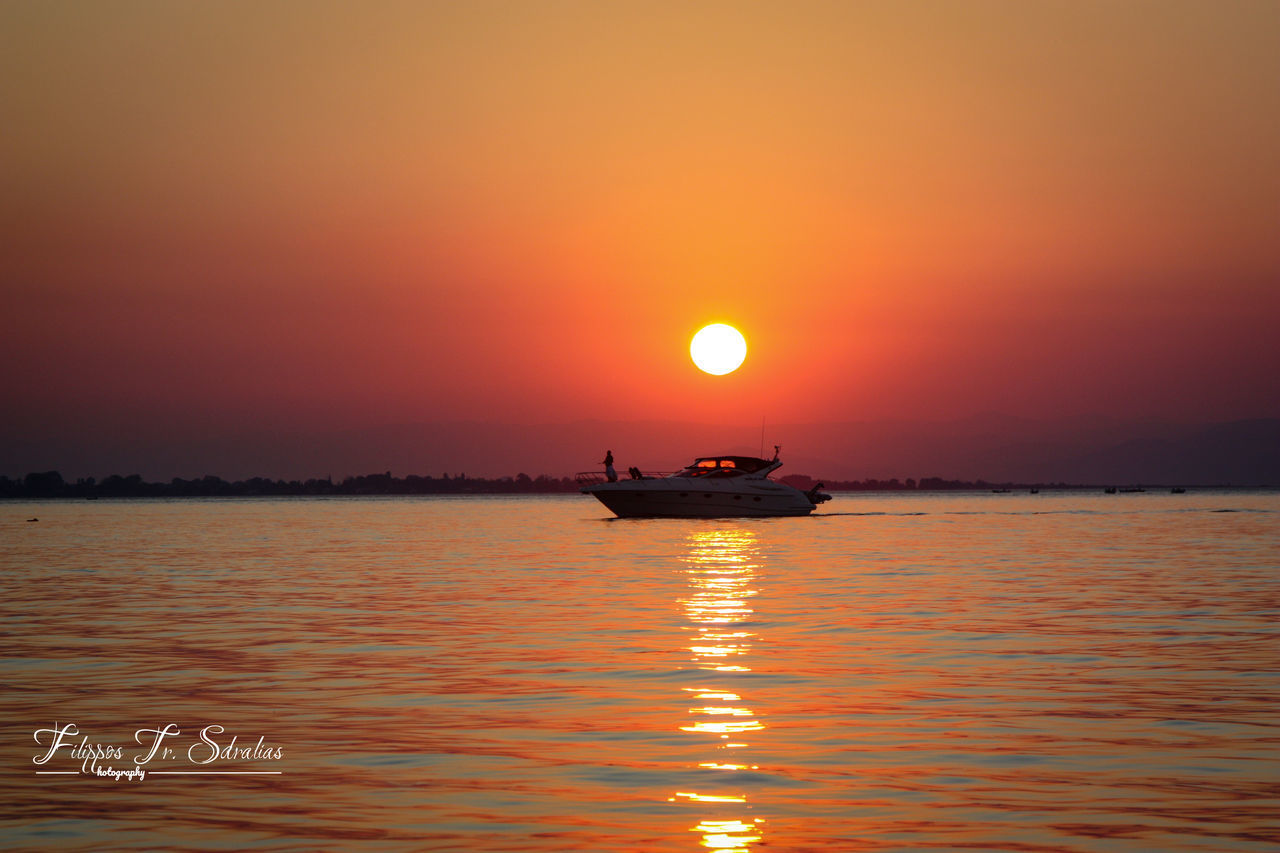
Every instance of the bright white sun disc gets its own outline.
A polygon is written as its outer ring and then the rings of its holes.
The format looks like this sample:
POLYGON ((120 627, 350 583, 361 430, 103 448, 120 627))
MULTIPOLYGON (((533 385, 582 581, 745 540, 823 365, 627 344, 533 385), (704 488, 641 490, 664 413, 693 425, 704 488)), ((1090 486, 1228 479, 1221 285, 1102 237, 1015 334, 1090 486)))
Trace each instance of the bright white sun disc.
POLYGON ((724 375, 736 370, 744 361, 747 350, 745 338, 738 330, 729 325, 716 323, 706 326, 695 334, 690 345, 690 352, 692 359, 698 368, 707 373, 715 375, 724 375))

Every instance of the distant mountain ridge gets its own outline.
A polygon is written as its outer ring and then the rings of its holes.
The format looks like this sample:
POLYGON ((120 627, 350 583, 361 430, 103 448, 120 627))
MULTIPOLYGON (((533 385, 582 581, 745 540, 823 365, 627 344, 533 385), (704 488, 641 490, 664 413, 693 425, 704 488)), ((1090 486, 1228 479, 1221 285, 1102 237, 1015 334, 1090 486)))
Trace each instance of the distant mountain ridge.
POLYGON ((584 420, 561 424, 521 425, 466 423, 406 424, 336 432, 266 432, 201 440, 111 441, 32 441, 0 450, 0 475, 21 476, 34 471, 59 470, 65 478, 137 474, 154 481, 214 475, 230 479, 340 477, 390 471, 398 475, 559 476, 599 467, 606 450, 612 450, 621 469, 670 470, 699 455, 726 453, 771 455, 773 444, 782 444, 783 473, 842 480, 938 477, 942 479, 1081 484, 1280 485, 1280 418, 1197 425, 1079 419, 1044 421, 993 414, 943 422, 882 421, 838 424, 765 424, 763 443, 759 425, 722 426, 649 421, 611 422, 584 420))

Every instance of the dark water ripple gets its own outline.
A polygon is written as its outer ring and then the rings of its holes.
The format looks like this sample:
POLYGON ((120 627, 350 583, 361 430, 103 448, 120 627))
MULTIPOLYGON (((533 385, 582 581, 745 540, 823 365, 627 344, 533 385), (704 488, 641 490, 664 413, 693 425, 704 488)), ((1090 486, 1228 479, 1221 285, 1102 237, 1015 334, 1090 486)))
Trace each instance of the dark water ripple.
MULTIPOLYGON (((765 850, 1267 851, 1280 846, 1280 499, 1273 492, 1177 495, 840 495, 820 518, 741 521, 600 521, 603 512, 587 498, 136 501, 7 505, 0 527, 3 743, 0 750, 4 844, 18 849, 620 851, 765 850), (135 730, 176 724, 184 753, 203 726, 222 725, 221 742, 281 746, 282 759, 171 760, 165 767, 278 771, 278 775, 149 775, 141 781, 36 773, 34 730, 71 722, 94 743, 122 745, 130 769, 135 730)), ((43 767, 80 770, 65 752, 43 767)))

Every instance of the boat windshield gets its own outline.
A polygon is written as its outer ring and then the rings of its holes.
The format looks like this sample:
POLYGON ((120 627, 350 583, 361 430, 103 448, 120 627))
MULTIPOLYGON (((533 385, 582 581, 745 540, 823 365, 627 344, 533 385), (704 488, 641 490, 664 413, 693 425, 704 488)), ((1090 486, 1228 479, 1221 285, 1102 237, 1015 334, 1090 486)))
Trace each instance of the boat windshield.
POLYGON ((763 468, 767 463, 763 460, 746 457, 709 457, 699 459, 673 476, 680 477, 704 477, 708 476, 725 477, 740 476, 763 468))

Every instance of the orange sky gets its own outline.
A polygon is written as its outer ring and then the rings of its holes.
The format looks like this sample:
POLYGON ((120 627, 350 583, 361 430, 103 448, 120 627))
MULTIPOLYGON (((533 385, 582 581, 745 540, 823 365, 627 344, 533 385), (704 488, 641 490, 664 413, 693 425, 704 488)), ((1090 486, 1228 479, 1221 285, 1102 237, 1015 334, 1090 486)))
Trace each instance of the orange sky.
POLYGON ((1209 421, 1280 414, 1280 5, 1273 2, 493 3, 9 3, 0 8, 5 336, 0 341, 9 438, 58 422, 213 430, 467 420, 525 423, 642 417, 714 423, 956 417, 989 409, 1028 416, 1111 415, 1209 421), (701 375, 688 361, 687 338, 713 320, 737 324, 752 347, 744 368, 724 378, 701 375))

